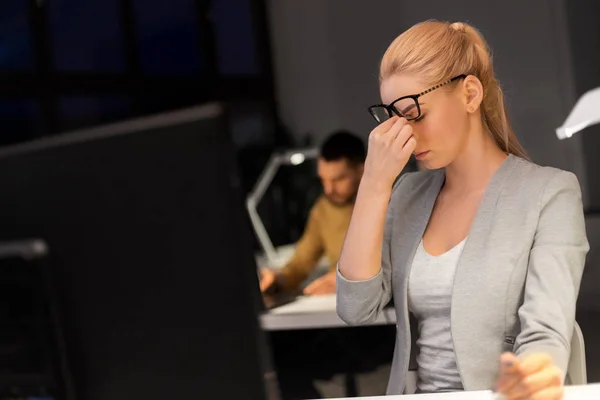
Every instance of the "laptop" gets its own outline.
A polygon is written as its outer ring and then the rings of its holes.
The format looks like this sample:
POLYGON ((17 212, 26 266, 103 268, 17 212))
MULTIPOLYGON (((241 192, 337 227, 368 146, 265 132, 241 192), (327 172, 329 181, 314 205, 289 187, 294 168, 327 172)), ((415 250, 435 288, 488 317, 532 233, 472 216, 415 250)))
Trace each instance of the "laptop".
POLYGON ((262 300, 260 305, 262 313, 290 303, 294 302, 298 297, 302 295, 302 290, 300 289, 291 292, 289 291, 278 291, 269 289, 264 293, 260 293, 260 277, 261 275, 260 268, 257 268, 257 278, 255 287, 259 291, 261 300, 262 300))
POLYGON ((294 302, 298 297, 302 293, 296 293, 282 292, 280 293, 271 293, 273 294, 266 293, 262 294, 262 302, 263 312, 265 312, 290 303, 294 302))

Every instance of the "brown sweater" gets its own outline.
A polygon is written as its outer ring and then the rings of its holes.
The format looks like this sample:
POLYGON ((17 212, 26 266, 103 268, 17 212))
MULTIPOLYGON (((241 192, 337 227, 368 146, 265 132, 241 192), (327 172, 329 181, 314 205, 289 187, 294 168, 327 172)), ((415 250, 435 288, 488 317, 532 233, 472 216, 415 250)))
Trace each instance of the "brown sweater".
POLYGON ((325 196, 321 196, 311 209, 305 230, 297 244, 294 256, 279 273, 278 282, 283 290, 295 290, 308 276, 316 267, 324 254, 330 264, 330 271, 334 271, 340 255, 345 235, 349 225, 354 204, 339 206, 330 202, 325 196))

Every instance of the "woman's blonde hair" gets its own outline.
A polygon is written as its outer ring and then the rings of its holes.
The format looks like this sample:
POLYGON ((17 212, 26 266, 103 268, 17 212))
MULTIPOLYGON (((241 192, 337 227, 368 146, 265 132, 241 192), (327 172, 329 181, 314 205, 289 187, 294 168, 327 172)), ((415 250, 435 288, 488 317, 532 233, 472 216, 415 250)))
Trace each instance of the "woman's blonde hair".
POLYGON ((489 49, 484 37, 473 27, 468 24, 460 22, 451 23, 435 21, 427 21, 415 25, 397 37, 389 47, 383 57, 380 69, 380 81, 399 73, 411 73, 423 78, 424 83, 433 86, 461 74, 477 76, 483 86, 482 117, 484 125, 492 135, 499 148, 504 151, 526 159, 529 159, 512 129, 505 109, 503 92, 495 76, 489 49))

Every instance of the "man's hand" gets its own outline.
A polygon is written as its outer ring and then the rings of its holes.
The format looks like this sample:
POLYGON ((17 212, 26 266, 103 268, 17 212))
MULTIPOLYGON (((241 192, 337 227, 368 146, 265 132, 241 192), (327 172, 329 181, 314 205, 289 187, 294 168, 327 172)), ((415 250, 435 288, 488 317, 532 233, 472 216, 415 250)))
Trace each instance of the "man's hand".
POLYGON ((513 353, 506 353, 501 356, 501 373, 497 385, 497 392, 503 395, 506 400, 559 400, 563 398, 564 388, 562 380, 562 372, 558 367, 554 365, 550 356, 544 353, 532 354, 520 361, 513 353))
POLYGON ((276 281, 276 277, 275 272, 270 269, 266 268, 261 268, 260 285, 260 289, 263 294, 274 286, 276 281))
POLYGON ((336 271, 332 271, 314 281, 305 288, 303 293, 306 295, 317 295, 334 294, 336 291, 336 271))

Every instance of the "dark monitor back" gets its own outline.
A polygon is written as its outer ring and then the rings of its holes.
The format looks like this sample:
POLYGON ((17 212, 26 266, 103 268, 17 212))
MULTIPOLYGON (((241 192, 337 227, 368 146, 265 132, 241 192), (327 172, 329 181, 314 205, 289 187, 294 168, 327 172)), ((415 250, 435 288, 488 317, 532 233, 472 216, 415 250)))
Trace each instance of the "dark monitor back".
POLYGON ((0 240, 36 237, 45 238, 50 248, 52 274, 60 299, 69 368, 77 399, 94 400, 194 398, 201 399, 263 399, 265 395, 262 379, 265 367, 258 346, 261 334, 257 319, 256 270, 235 169, 234 154, 221 109, 217 104, 124 123, 15 147, 0 152, 0 240))

